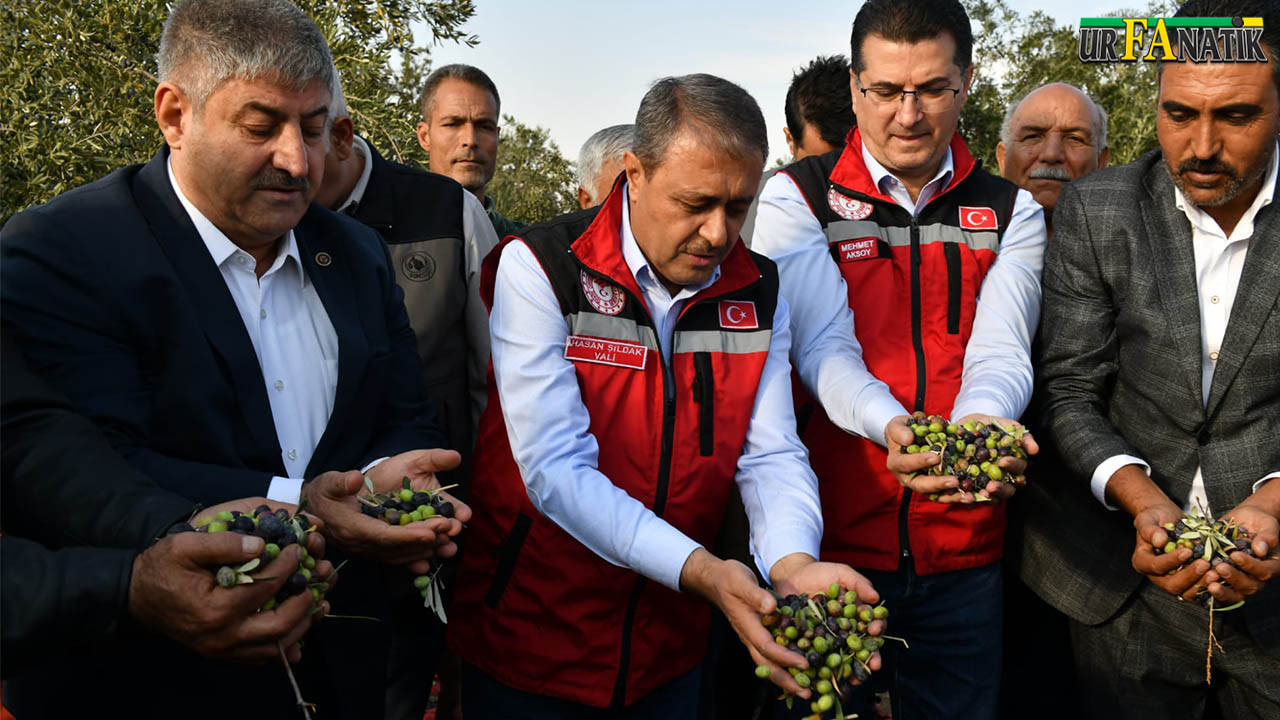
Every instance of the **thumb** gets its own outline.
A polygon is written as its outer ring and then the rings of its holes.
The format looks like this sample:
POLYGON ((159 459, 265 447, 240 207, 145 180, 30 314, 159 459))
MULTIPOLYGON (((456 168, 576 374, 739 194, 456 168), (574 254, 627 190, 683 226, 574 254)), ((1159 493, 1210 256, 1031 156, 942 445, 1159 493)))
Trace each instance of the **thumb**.
POLYGON ((459 466, 461 459, 460 454, 453 450, 436 448, 423 451, 413 462, 414 468, 420 472, 429 473, 451 470, 459 466))
POLYGON ((358 470, 345 472, 333 471, 323 473, 310 481, 322 495, 334 498, 355 495, 364 487, 364 476, 358 470))
POLYGON ((905 417, 896 417, 886 426, 885 435, 888 441, 901 445, 910 445, 915 436, 914 433, 907 424, 905 417))
POLYGON ((198 533, 188 532, 172 536, 166 540, 172 543, 173 552, 185 563, 195 566, 205 567, 241 564, 261 554, 265 547, 265 540, 256 536, 239 534, 230 532, 210 533, 198 533))

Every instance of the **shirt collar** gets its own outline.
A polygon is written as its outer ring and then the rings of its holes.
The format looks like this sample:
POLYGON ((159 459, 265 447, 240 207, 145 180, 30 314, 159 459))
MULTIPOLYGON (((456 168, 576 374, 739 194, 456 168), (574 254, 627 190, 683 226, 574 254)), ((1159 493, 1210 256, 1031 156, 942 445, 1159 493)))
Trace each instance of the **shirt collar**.
MULTIPOLYGON (((171 163, 168 159, 166 163, 169 180, 178 199, 187 213, 216 265, 220 268, 239 252, 247 253, 237 246, 200 211, 183 193, 172 170, 171 163)), ((266 274, 276 271, 290 258, 295 262, 301 286, 305 288, 308 282, 307 276, 303 269, 293 229, 289 229, 286 235, 280 251, 266 274)))
MULTIPOLYGON (((894 176, 873 156, 864 141, 862 145, 862 156, 866 167, 876 187, 881 193, 888 194, 885 179, 892 177, 897 183, 902 182, 894 176)), ((942 186, 946 185, 954 171, 954 163, 951 148, 948 146, 935 176, 926 187, 942 178, 942 186)))
MULTIPOLYGON (((623 255, 629 269, 642 289, 648 290, 655 287, 661 289, 664 294, 669 294, 652 269, 639 246, 630 226, 629 203, 629 185, 624 183, 622 191, 622 213, 620 233, 623 255)), ((680 292, 671 297, 675 299, 683 299, 691 296, 715 283, 721 275, 721 268, 717 266, 708 280, 704 284, 684 286, 680 292)))
MULTIPOLYGON (((1228 241, 1248 238, 1253 235, 1255 216, 1261 209, 1272 202, 1277 181, 1278 166, 1280 166, 1280 142, 1278 142, 1268 171, 1259 190, 1252 203, 1233 229, 1228 241)), ((1184 213, 1193 227, 1207 234, 1218 236, 1224 236, 1222 229, 1210 215, 1188 201, 1175 184, 1174 189, 1176 207, 1184 213)))
POLYGON ((336 212, 352 213, 362 200, 370 178, 372 162, 368 145, 359 135, 353 136, 352 151, 358 155, 363 161, 363 167, 359 178, 346 200, 338 207, 336 212))

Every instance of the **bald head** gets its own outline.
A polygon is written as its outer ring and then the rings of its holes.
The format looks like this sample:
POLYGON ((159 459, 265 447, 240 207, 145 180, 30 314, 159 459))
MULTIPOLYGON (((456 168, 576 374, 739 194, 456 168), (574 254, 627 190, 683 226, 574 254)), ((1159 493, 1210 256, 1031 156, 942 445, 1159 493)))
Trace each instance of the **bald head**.
POLYGON ((1030 192, 1045 209, 1048 218, 1065 183, 1106 165, 1110 153, 1106 145, 1106 112, 1080 90, 1066 83, 1052 83, 1032 91, 1010 107, 1005 117, 996 154, 1001 173, 1004 177, 1030 192))

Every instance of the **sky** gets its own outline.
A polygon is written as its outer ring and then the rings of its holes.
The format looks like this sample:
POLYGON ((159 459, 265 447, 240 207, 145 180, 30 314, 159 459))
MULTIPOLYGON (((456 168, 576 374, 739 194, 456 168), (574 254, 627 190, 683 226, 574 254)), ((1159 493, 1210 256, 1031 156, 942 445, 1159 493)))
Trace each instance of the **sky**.
MULTIPOLYGON (((462 28, 480 40, 474 48, 449 42, 431 48, 432 64, 465 63, 479 67, 493 78, 501 96, 502 111, 525 124, 545 127, 566 157, 575 161, 582 143, 595 131, 610 125, 632 122, 641 97, 653 81, 663 76, 707 72, 734 81, 748 90, 762 107, 770 137, 770 161, 785 154, 783 102, 792 74, 817 55, 848 54, 848 32, 860 2, 836 2, 832 0, 547 0, 475 0, 476 13, 462 28)), ((1101 15, 1118 9, 1117 3, 1094 0, 1008 0, 1011 7, 1022 14, 1041 9, 1063 24, 1077 25, 1081 16, 1101 15)))

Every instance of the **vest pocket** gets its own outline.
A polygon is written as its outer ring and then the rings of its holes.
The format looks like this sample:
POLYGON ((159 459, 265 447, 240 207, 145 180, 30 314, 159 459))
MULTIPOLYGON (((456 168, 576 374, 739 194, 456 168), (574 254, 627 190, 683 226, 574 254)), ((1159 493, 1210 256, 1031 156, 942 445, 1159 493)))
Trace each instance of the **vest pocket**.
POLYGON ((695 376, 692 390, 694 399, 700 405, 699 416, 699 425, 700 455, 707 458, 713 454, 714 446, 714 385, 710 352, 694 352, 693 357, 695 376))
POLYGON ((948 281, 947 333, 952 334, 959 334, 960 328, 961 301, 962 295, 962 266, 960 249, 957 243, 947 242, 944 246, 944 252, 947 269, 948 281))
POLYGON ((516 518, 511 530, 503 540, 498 549, 498 562, 493 579, 483 601, 490 608, 496 607, 514 571, 518 555, 531 526, 531 518, 521 512, 516 518))

